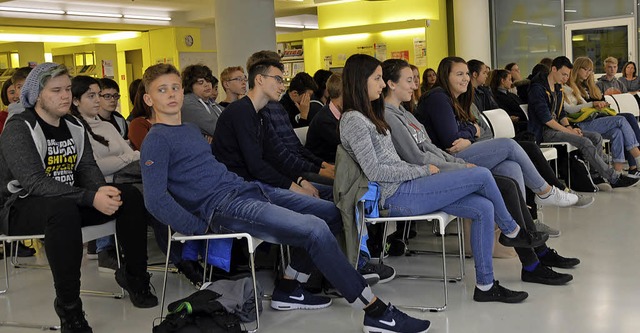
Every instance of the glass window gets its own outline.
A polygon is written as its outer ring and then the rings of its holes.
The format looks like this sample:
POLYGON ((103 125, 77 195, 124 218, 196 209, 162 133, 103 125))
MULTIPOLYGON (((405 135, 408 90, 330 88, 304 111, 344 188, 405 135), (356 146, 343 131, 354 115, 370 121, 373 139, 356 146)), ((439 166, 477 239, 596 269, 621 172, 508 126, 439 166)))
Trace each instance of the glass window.
POLYGON ((634 9, 635 1, 629 0, 565 0, 565 5, 564 16, 566 21, 583 20, 588 19, 608 17, 634 15, 634 9))
MULTIPOLYGON (((596 28, 577 30, 571 30, 572 49, 573 59, 582 56, 586 56, 594 61, 594 73, 604 73, 603 60, 608 57, 612 56, 618 59, 619 64, 623 64, 628 61, 628 33, 627 26, 611 26, 613 27, 596 28)), ((618 66, 620 71, 622 66, 618 66)))
POLYGON ((494 42, 496 46, 496 64, 499 69, 511 62, 517 62, 525 78, 533 67, 544 57, 554 58, 563 54, 562 23, 561 6, 560 0, 539 0, 535 1, 525 0, 493 0, 492 5, 495 19, 494 24, 494 42))

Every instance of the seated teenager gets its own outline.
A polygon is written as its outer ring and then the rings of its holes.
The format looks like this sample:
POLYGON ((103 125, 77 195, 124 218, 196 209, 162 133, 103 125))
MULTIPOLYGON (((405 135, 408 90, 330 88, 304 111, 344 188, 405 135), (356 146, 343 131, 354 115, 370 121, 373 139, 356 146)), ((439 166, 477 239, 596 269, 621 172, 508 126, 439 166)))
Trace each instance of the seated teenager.
POLYGON ((492 265, 493 230, 495 222, 502 231, 501 242, 507 246, 519 246, 534 247, 543 244, 548 235, 538 233, 531 233, 518 226, 506 208, 490 172, 486 168, 470 166, 442 174, 436 165, 416 165, 402 161, 394 148, 388 125, 384 119, 384 102, 380 96, 385 85, 380 61, 368 55, 356 54, 347 59, 343 72, 343 114, 340 121, 340 138, 345 150, 360 166, 368 180, 380 184, 380 205, 389 211, 390 216, 417 215, 430 213, 440 210, 453 215, 472 219, 471 238, 476 271, 476 286, 473 299, 479 302, 496 301, 510 303, 521 302, 529 296, 526 292, 511 291, 494 280, 492 265))
MULTIPOLYGON (((138 192, 142 190, 139 161, 141 152, 133 150, 112 125, 98 118, 99 102, 98 104, 99 87, 97 79, 86 76, 77 76, 72 79, 71 89, 73 101, 71 107, 71 114, 77 117, 85 127, 89 135, 89 139, 95 160, 107 183, 119 183, 117 175, 125 169, 128 174, 125 182, 134 186, 138 192)), ((182 260, 182 247, 179 243, 177 247, 172 247, 170 258, 172 262, 195 286, 201 283, 204 270, 200 264, 194 261, 182 260)), ((103 240, 103 245, 98 244, 97 249, 99 270, 105 272, 117 270, 116 252, 113 243, 103 240)), ((162 252, 166 252, 168 237, 166 227, 160 224, 143 209, 143 214, 134 218, 144 221, 153 228, 157 244, 162 252)))
POLYGON ((143 98, 146 91, 143 84, 139 84, 135 97, 131 114, 132 118, 133 118, 129 126, 128 138, 131 145, 134 150, 139 150, 146 135, 155 121, 155 117, 151 108, 145 104, 143 98))
POLYGON ((228 67, 223 70, 220 76, 222 84, 223 89, 226 95, 224 100, 219 103, 222 107, 226 108, 228 105, 237 100, 246 94, 247 77, 245 73, 243 68, 239 66, 235 66, 231 67, 228 67))
POLYGON ((511 178, 517 181, 520 188, 524 195, 525 186, 537 194, 535 199, 536 203, 544 205, 555 205, 563 207, 574 205, 579 200, 575 194, 563 192, 554 186, 549 185, 539 173, 523 149, 513 139, 501 138, 476 142, 476 138, 480 136, 480 129, 475 117, 470 113, 473 97, 473 87, 469 84, 470 78, 466 62, 458 57, 447 57, 441 61, 437 71, 438 77, 437 87, 422 97, 415 116, 425 127, 435 145, 453 155, 471 163, 488 168, 495 174, 511 178))
POLYGON ((628 92, 636 92, 640 90, 640 77, 637 76, 637 71, 636 64, 632 61, 627 61, 622 68, 622 76, 618 79, 626 88, 628 92))
POLYGON ((183 86, 185 91, 184 102, 182 108, 182 122, 192 122, 199 127, 203 135, 211 142, 215 129, 218 118, 222 112, 222 107, 217 104, 212 98, 215 90, 217 95, 217 88, 218 80, 213 76, 212 72, 207 66, 201 65, 191 65, 186 67, 182 73, 183 86))
MULTIPOLYGON (((597 112, 579 121, 573 121, 574 125, 582 130, 595 132, 610 140, 611 151, 613 158, 613 167, 618 172, 622 172, 625 161, 625 151, 633 157, 629 162, 629 166, 633 169, 630 173, 631 176, 640 176, 637 167, 640 157, 639 143, 630 123, 622 114, 615 116, 609 116, 597 112)), ((588 57, 578 57, 575 61, 569 79, 563 86, 564 108, 568 116, 577 117, 584 113, 583 108, 599 110, 609 106, 607 102, 599 100, 588 102, 582 97, 582 91, 588 91, 585 86, 591 86, 589 96, 594 95, 595 99, 602 96, 598 88, 593 82, 593 62, 588 57)), ((632 114, 628 114, 633 124, 637 127, 637 120, 632 114)))
POLYGON ((100 110, 98 116, 102 120, 111 123, 119 132, 122 138, 127 138, 128 134, 128 123, 121 114, 117 111, 120 94, 119 85, 113 80, 109 78, 101 78, 99 80, 101 92, 99 96, 100 98, 100 110))
POLYGON ((317 88, 311 97, 309 113, 307 120, 310 125, 313 119, 324 106, 329 102, 330 98, 326 88, 327 80, 334 73, 328 70, 320 69, 313 74, 313 79, 317 86, 317 88))
POLYGON ((328 92, 330 100, 318 113, 316 117, 311 122, 307 134, 305 147, 311 151, 315 155, 331 164, 335 164, 337 146, 341 143, 338 134, 338 122, 340 118, 342 107, 342 80, 340 74, 334 74, 326 81, 326 91, 328 92))
POLYGON ((437 79, 437 75, 434 69, 432 68, 427 68, 423 73, 422 80, 421 89, 420 87, 421 95, 420 93, 421 96, 425 94, 434 87, 437 79))
POLYGON ((307 126, 310 122, 309 117, 311 98, 314 92, 318 89, 317 85, 313 79, 308 73, 300 72, 295 75, 291 80, 289 87, 280 100, 280 102, 288 114, 291 125, 295 128, 307 126))
POLYGON ((490 89, 486 84, 490 73, 489 68, 481 60, 472 59, 467 63, 470 77, 470 83, 473 88, 473 104, 477 107, 480 112, 499 108, 490 89))
POLYGON ((606 95, 611 95, 623 93, 627 92, 626 86, 616 77, 618 66, 618 59, 610 56, 605 59, 603 63, 605 71, 605 75, 600 76, 596 83, 597 87, 606 95))
MULTIPOLYGON (((402 106, 401 102, 410 100, 411 78, 411 72, 408 64, 403 60, 391 59, 382 62, 383 78, 387 86, 383 90, 385 105, 384 119, 389 126, 394 147, 401 159, 411 164, 427 166, 434 165, 443 173, 473 167, 460 158, 456 158, 441 150, 432 144, 423 125, 419 123, 413 115, 402 106)), ((564 284, 572 280, 572 275, 554 272, 549 266, 566 268, 575 266, 579 263, 579 259, 562 257, 544 244, 534 249, 516 247, 516 251, 522 264, 521 280, 529 282, 555 285, 564 284)), ((496 183, 501 192, 507 208, 510 213, 521 227, 531 231, 537 229, 516 182, 507 177, 495 176, 496 183)))
MULTIPOLYGON (((226 165, 229 170, 249 181, 256 180, 273 186, 316 197, 321 197, 327 200, 332 200, 332 190, 330 186, 314 184, 306 179, 303 174, 309 171, 306 163, 291 163, 291 159, 297 158, 284 145, 275 133, 275 129, 271 122, 265 121, 261 114, 270 110, 266 105, 257 110, 256 104, 249 95, 229 105, 219 118, 214 137, 212 148, 214 154, 219 161, 226 165)), ((271 102, 276 101, 282 91, 262 92, 259 85, 256 90, 260 96, 265 95, 269 96, 271 102)), ((322 175, 323 170, 328 169, 317 165, 317 171, 322 175)), ((250 92, 255 86, 255 82, 249 81, 250 92)), ((283 78, 272 78, 278 80, 283 78)))
POLYGON ((157 306, 157 297, 150 292, 149 275, 146 271, 147 263, 147 245, 146 225, 142 219, 135 218, 144 214, 143 196, 134 187, 121 185, 107 186, 100 170, 96 164, 86 131, 78 119, 68 114, 72 100, 70 75, 64 66, 53 63, 43 63, 34 68, 25 80, 21 93, 21 101, 26 110, 13 116, 7 123, 0 142, 0 176, 2 187, 0 198, 2 223, 2 232, 11 235, 45 234, 45 249, 53 277, 56 294, 54 308, 60 319, 63 332, 92 332, 84 313, 80 296, 80 270, 83 252, 81 227, 106 223, 115 218, 117 226, 116 231, 127 262, 115 273, 116 282, 127 291, 134 306, 142 308, 157 306))
POLYGON ((518 96, 510 91, 510 89, 513 84, 511 75, 508 70, 498 69, 493 71, 491 78, 490 87, 497 103, 499 107, 507 112, 513 123, 516 135, 521 135, 527 131, 528 126, 526 114, 520 105, 524 104, 518 96))
POLYGON ((534 134, 537 142, 567 142, 578 148, 591 167, 595 169, 601 177, 609 181, 611 187, 627 187, 636 185, 639 179, 635 179, 619 174, 604 161, 605 157, 602 151, 602 137, 597 133, 582 130, 569 124, 563 104, 564 96, 561 85, 569 79, 573 65, 568 58, 562 56, 554 59, 549 73, 541 72, 532 79, 529 95, 528 109, 529 119, 529 131, 534 134))
MULTIPOLYGON (((340 217, 332 203, 311 203, 312 198, 257 182, 246 182, 217 161, 210 153, 210 147, 193 125, 181 123, 180 110, 183 96, 180 78, 176 69, 171 65, 160 64, 148 67, 143 77, 147 92, 144 101, 155 109, 157 121, 145 140, 142 151, 142 173, 145 190, 145 201, 153 215, 179 232, 189 235, 197 234, 246 232, 265 241, 293 246, 292 260, 273 292, 271 306, 278 310, 309 309, 325 308, 331 304, 331 298, 312 295, 300 287, 300 281, 305 281, 315 265, 348 302, 365 310, 364 332, 396 332, 411 333, 426 332, 430 325, 429 321, 412 318, 376 297, 361 275, 355 271, 342 252, 334 236, 341 226, 340 217)), ((259 98, 253 97, 257 109, 263 108, 267 101, 277 99, 277 93, 283 89, 282 64, 278 62, 267 61, 255 63, 249 69, 251 87, 260 86, 263 92, 259 98)))
MULTIPOLYGON (((246 96, 229 106, 219 119, 214 142, 212 146, 214 154, 219 161, 227 166, 229 170, 249 181, 257 181, 275 187, 323 199, 314 199, 320 205, 333 200, 333 190, 331 186, 315 183, 307 179, 299 165, 295 161, 295 156, 288 152, 274 134, 274 130, 267 121, 262 121, 261 114, 269 111, 269 101, 278 106, 277 99, 283 90, 269 91, 264 89, 275 87, 271 85, 259 85, 253 81, 266 76, 250 72, 249 90, 246 96), (253 101, 266 99, 265 106, 253 101)), ((362 262, 359 268, 360 272, 369 279, 370 283, 377 281, 384 283, 392 280, 395 276, 395 270, 383 264, 374 264, 366 262, 362 262)), ((270 51, 262 51, 254 54, 247 60, 247 68, 258 62, 280 63, 280 57, 277 53, 270 51)), ((281 77, 267 77, 273 80, 280 81, 281 77)), ((280 84, 274 88, 281 88, 280 84)), ((256 71, 261 68, 256 67, 256 71)))

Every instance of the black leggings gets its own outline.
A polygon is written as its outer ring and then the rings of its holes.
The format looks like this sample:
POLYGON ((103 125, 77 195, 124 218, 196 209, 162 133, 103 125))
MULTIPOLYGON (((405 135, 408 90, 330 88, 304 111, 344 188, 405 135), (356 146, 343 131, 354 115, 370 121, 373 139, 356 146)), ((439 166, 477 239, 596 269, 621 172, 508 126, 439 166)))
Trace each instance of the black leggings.
MULTIPOLYGON (((518 225, 523 229, 530 231, 536 231, 536 228, 532 218, 527 208, 526 204, 516 181, 508 177, 494 176, 494 178, 504 200, 507 209, 518 225)), ((523 266, 528 266, 539 261, 536 253, 540 253, 547 249, 546 243, 534 249, 528 248, 520 248, 516 247, 515 250, 523 266)))
POLYGON ((80 294, 80 270, 83 251, 83 244, 81 227, 102 224, 116 218, 116 231, 120 245, 126 258, 126 268, 128 273, 134 276, 141 276, 146 273, 147 257, 146 249, 147 245, 146 224, 145 218, 146 212, 141 193, 131 185, 124 185, 118 184, 113 186, 117 187, 121 192, 122 205, 113 216, 104 215, 92 207, 79 207, 73 200, 61 197, 27 197, 16 201, 11 208, 9 229, 10 235, 20 235, 45 234, 45 249, 53 277, 57 298, 64 304, 69 304, 77 300, 80 294))

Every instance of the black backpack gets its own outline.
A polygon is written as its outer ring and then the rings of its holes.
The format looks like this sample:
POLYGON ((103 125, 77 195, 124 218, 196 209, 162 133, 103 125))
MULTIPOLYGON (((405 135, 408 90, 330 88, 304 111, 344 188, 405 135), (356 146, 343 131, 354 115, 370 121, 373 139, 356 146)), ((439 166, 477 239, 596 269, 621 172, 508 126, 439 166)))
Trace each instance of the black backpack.
POLYGON ((153 328, 153 333, 239 333, 246 332, 241 329, 240 320, 238 316, 227 312, 217 300, 221 295, 213 291, 205 289, 198 291, 183 299, 169 304, 168 309, 170 313, 159 325, 153 328))
POLYGON ((581 158, 581 154, 577 151, 572 152, 569 159, 567 160, 566 150, 564 146, 555 146, 558 150, 558 170, 560 177, 566 181, 567 187, 570 183, 570 189, 581 192, 596 192, 600 189, 596 185, 587 165, 587 163, 581 158), (568 183, 567 166, 567 162, 570 173, 571 180, 568 183))

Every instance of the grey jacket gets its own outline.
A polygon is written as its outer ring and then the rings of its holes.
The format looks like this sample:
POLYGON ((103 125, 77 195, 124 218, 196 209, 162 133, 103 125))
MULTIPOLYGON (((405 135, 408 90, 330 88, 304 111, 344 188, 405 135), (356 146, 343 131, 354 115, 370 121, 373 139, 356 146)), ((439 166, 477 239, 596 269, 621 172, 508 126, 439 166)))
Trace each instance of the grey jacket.
POLYGON ((596 82, 596 86, 600 89, 603 94, 608 90, 606 89, 614 88, 618 90, 623 93, 627 93, 627 89, 626 86, 615 77, 611 80, 610 81, 606 79, 606 75, 602 75, 596 82))
POLYGON ((384 117, 391 130, 391 137, 395 148, 401 159, 412 164, 421 165, 426 165, 431 164, 437 167, 442 171, 455 170, 466 168, 466 163, 463 159, 457 158, 447 153, 436 146, 432 143, 423 125, 416 119, 414 115, 404 109, 401 104, 399 108, 386 103, 384 117))
POLYGON ((182 122, 185 123, 193 123, 199 127, 203 135, 207 135, 213 137, 218 118, 222 112, 222 108, 215 105, 208 106, 205 102, 194 94, 190 93, 185 95, 183 105, 181 110, 182 122))
POLYGON ((44 158, 46 154, 46 139, 37 119, 34 109, 27 109, 26 111, 15 115, 8 120, 0 138, 0 194, 0 232, 9 233, 8 227, 9 209, 18 197, 23 198, 30 195, 45 197, 60 196, 72 199, 80 206, 92 206, 94 197, 99 187, 105 185, 104 178, 93 157, 93 152, 86 131, 78 119, 70 115, 66 115, 61 120, 66 122, 76 146, 78 154, 74 172, 75 178, 75 184, 71 186, 46 176, 44 169, 44 158))

